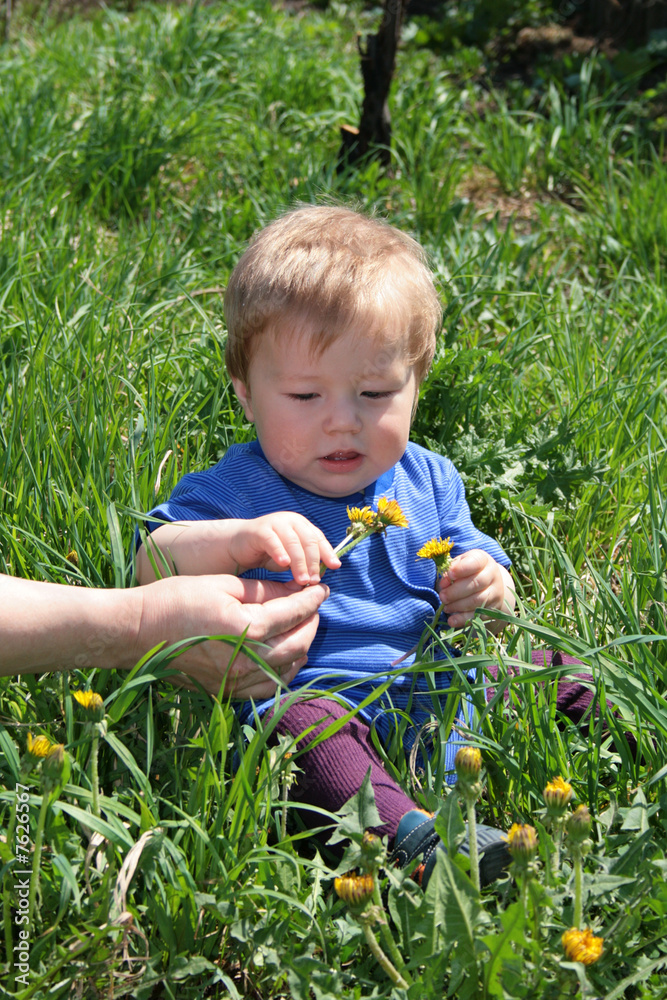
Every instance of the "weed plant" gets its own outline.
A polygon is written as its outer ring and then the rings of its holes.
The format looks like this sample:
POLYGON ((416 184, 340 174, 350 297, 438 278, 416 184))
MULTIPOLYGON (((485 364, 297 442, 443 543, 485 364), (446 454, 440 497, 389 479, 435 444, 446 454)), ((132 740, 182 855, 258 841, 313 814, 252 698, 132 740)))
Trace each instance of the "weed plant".
MULTIPOLYGON (((177 650, 162 650, 128 674, 72 672, 0 681, 0 812, 8 832, 28 734, 64 745, 70 771, 51 792, 35 770, 29 779, 31 813, 44 819, 30 985, 13 984, 20 997, 317 998, 596 996, 608 999, 665 997, 667 640, 665 185, 664 151, 649 133, 640 99, 614 85, 597 57, 579 62, 574 82, 555 79, 535 94, 516 86, 497 94, 469 66, 469 49, 444 61, 408 42, 401 52, 392 99, 393 168, 385 174, 372 161, 353 174, 336 174, 339 125, 356 121, 361 94, 355 34, 372 26, 376 14, 346 5, 289 13, 255 0, 208 6, 154 7, 41 27, 25 24, 0 51, 0 564, 2 572, 75 586, 130 586, 135 518, 171 490, 183 472, 207 466, 250 434, 224 375, 221 288, 251 233, 291 204, 331 199, 382 214, 419 237, 429 251, 446 311, 440 346, 415 419, 414 439, 453 458, 465 478, 474 519, 512 554, 521 603, 500 647, 478 623, 455 639, 479 671, 476 683, 458 674, 452 689, 473 700, 487 781, 477 815, 508 831, 513 823, 539 825, 546 782, 561 774, 595 819, 583 879, 584 920, 604 942, 603 955, 589 967, 567 960, 559 941, 574 919, 571 861, 542 902, 543 980, 535 949, 524 946, 512 878, 477 896, 458 862, 442 867, 430 895, 390 872, 382 875, 392 924, 413 985, 397 986, 372 956, 359 922, 332 888, 344 862, 321 843, 346 817, 322 816, 323 837, 308 837, 287 792, 297 759, 260 724, 240 730, 229 703, 183 691, 169 680, 177 650), (578 729, 557 716, 554 685, 563 667, 529 668, 531 650, 546 647, 577 656, 589 666, 601 715, 578 729), (104 722, 90 720, 71 692, 91 686, 104 700, 104 722), (494 661, 501 669, 488 705, 484 667, 494 661)), ((417 765, 395 744, 381 748, 387 767, 424 806, 454 815, 438 744, 451 724, 453 698, 433 715, 432 754, 417 765)), ((549 834, 540 832, 539 882, 547 879, 549 834)), ((12 846, 0 840, 4 885, 10 886, 12 846)), ((3 991, 14 989, 6 964, 3 991)), ((6 913, 17 903, 8 887, 6 913)))

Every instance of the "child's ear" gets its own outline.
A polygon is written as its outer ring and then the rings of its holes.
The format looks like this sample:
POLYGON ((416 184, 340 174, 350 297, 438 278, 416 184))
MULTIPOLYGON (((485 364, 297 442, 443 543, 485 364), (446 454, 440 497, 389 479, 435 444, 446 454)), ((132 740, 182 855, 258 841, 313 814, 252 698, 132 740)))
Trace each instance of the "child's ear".
POLYGON ((245 416, 249 422, 254 422, 254 416, 252 410, 250 392, 247 386, 240 379, 232 377, 232 382, 237 396, 244 410, 245 416))

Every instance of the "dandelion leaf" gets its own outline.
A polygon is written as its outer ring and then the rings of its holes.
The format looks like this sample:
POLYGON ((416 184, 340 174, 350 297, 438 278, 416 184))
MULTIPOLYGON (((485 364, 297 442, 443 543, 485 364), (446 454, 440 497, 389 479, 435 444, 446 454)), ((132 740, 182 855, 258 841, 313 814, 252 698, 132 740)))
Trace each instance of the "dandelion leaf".
POLYGON ((474 975, 475 965, 475 945, 476 927, 482 913, 477 893, 470 880, 452 861, 444 851, 438 849, 436 863, 425 894, 433 909, 432 944, 434 953, 443 947, 456 946, 456 954, 460 961, 469 968, 470 973, 474 975))
POLYGON ((454 856, 459 846, 464 840, 466 830, 461 811, 458 795, 449 794, 435 817, 435 830, 442 840, 450 855, 454 856))
POLYGON ((339 1000, 342 993, 342 985, 340 973, 334 968, 324 963, 312 954, 292 956, 290 967, 286 970, 290 991, 290 996, 295 1000, 339 1000))
POLYGON ((371 769, 370 766, 358 793, 351 797, 336 814, 339 820, 338 829, 334 832, 329 840, 330 845, 349 839, 359 842, 365 830, 371 827, 377 827, 383 824, 376 806, 374 794, 370 779, 371 769))
POLYGON ((192 956, 182 955, 178 955, 170 966, 169 971, 169 978, 176 982, 182 982, 187 979, 194 977, 198 977, 205 973, 217 972, 217 967, 203 956, 197 955, 192 956))
POLYGON ((642 788, 639 788, 632 801, 630 809, 627 812, 623 821, 621 829, 624 831, 630 831, 637 830, 644 834, 648 829, 648 804, 642 788))
POLYGON ((425 939, 428 932, 425 915, 425 903, 423 893, 411 878, 399 879, 404 873, 397 874, 388 869, 387 874, 390 884, 388 896, 388 909, 399 937, 399 945, 405 951, 413 954, 421 941, 425 939))
POLYGON ((502 999, 506 996, 501 980, 502 973, 508 971, 508 967, 513 967, 519 958, 513 948, 513 944, 517 944, 522 948, 526 946, 527 942, 524 934, 525 914, 522 903, 516 902, 507 908, 501 915, 502 932, 495 934, 484 935, 481 940, 490 953, 483 966, 485 995, 502 999))
POLYGON ((631 974, 618 983, 612 990, 605 995, 604 1000, 621 1000, 627 995, 626 991, 631 987, 638 983, 645 981, 655 973, 667 968, 667 956, 661 956, 656 959, 649 961, 642 956, 638 961, 638 968, 634 970, 631 974))

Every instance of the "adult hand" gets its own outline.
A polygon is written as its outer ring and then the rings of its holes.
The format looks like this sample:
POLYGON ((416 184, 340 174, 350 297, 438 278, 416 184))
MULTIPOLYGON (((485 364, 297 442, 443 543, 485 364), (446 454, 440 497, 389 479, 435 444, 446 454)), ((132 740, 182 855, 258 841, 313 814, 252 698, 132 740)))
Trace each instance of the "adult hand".
MULTIPOLYGON (((201 635, 242 635, 247 628, 247 638, 268 645, 257 650, 273 670, 289 683, 304 664, 318 624, 317 609, 328 593, 328 588, 321 584, 302 590, 295 585, 265 581, 243 580, 230 576, 172 577, 133 589, 108 589, 86 588, 13 578, 0 574, 0 676, 72 669, 131 669, 145 653, 163 641, 168 645, 201 635)), ((217 693, 224 681, 224 692, 238 699, 271 697, 277 686, 248 655, 240 654, 229 667, 234 648, 227 643, 207 641, 187 649, 174 664, 212 693, 217 693)))
MULTIPOLYGON (((266 644, 265 648, 255 647, 259 655, 286 683, 290 683, 307 660, 307 652, 317 630, 318 619, 317 610, 329 592, 326 585, 320 584, 301 590, 294 585, 271 581, 245 580, 230 576, 170 577, 131 592, 143 598, 142 616, 137 636, 137 658, 162 639, 170 644, 182 639, 202 635, 242 635, 247 630, 246 639, 266 644)), ((230 665, 234 647, 222 641, 207 641, 191 647, 174 661, 175 666, 212 693, 217 693, 224 680, 224 693, 236 699, 272 697, 277 685, 246 653, 240 652, 230 665)))

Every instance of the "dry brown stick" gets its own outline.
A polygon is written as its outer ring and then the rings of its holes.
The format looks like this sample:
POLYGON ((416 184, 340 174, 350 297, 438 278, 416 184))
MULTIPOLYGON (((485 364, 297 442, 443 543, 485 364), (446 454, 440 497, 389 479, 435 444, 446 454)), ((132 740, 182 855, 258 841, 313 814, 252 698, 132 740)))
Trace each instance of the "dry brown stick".
POLYGON ((342 170, 364 158, 373 146, 379 160, 386 166, 390 164, 391 123, 388 105, 388 97, 394 70, 396 53, 403 20, 408 0, 385 0, 381 24, 376 34, 366 36, 365 47, 358 41, 364 90, 364 97, 358 130, 346 124, 341 129, 341 145, 338 157, 338 169, 342 170))

